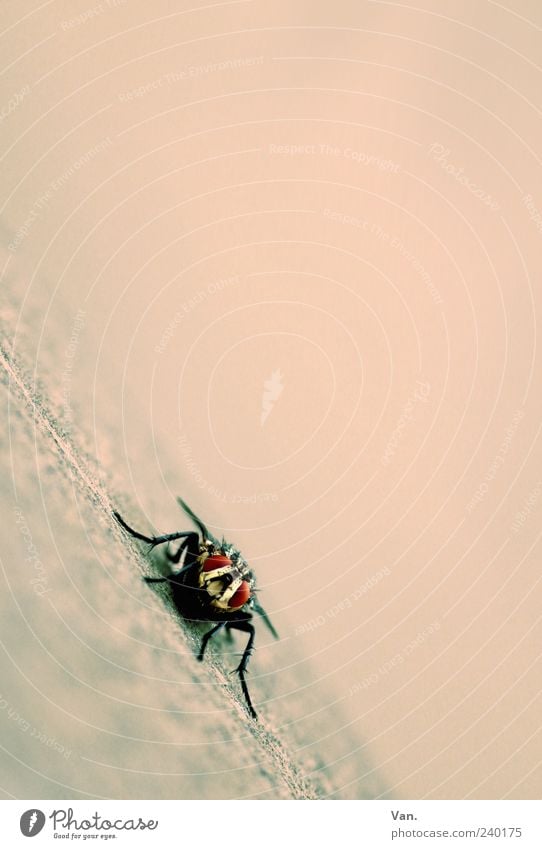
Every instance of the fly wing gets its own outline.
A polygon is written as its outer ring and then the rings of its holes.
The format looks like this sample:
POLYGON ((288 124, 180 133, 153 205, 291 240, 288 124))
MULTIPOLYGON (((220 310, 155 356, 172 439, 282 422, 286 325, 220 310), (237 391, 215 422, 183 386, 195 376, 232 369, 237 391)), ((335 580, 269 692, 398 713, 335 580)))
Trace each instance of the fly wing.
POLYGON ((198 518, 184 501, 178 496, 177 500, 179 504, 186 514, 189 516, 199 529, 201 533, 203 538, 211 541, 214 543, 219 543, 216 539, 208 530, 202 521, 198 518))
POLYGON ((278 633, 272 624, 264 608, 260 605, 258 601, 254 600, 253 605, 253 609, 261 616, 269 630, 276 639, 280 639, 278 633))

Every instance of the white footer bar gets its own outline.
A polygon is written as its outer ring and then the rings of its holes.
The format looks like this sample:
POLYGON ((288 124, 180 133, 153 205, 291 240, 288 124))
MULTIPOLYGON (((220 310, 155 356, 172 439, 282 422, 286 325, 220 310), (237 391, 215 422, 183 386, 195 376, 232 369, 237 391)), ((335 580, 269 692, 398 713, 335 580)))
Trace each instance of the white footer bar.
POLYGON ((115 847, 146 846, 167 849, 246 849, 291 849, 335 849, 339 847, 374 849, 390 847, 451 847, 510 847, 514 849, 540 849, 542 845, 542 804, 537 801, 286 801, 260 801, 110 800, 104 801, 0 800, 1 843, 5 846, 45 847, 72 844, 115 847))

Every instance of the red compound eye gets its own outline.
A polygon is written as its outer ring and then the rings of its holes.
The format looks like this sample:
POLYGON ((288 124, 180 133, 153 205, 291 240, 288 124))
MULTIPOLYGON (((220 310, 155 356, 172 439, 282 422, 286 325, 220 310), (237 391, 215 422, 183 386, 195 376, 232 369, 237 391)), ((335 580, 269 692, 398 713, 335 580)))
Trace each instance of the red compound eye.
POLYGON ((231 559, 224 555, 215 554, 217 555, 211 555, 205 559, 203 566, 203 571, 210 571, 227 566, 231 566, 231 559))
POLYGON ((229 608, 238 608, 243 606, 247 602, 251 595, 250 586, 247 581, 243 581, 237 590, 232 597, 229 602, 229 608))

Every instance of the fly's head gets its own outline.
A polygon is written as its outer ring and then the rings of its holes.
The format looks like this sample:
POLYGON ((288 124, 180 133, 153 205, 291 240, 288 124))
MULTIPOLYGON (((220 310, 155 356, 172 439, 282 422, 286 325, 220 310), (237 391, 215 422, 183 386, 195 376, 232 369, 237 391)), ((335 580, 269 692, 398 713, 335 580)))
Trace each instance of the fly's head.
POLYGON ((200 545, 200 554, 198 560, 200 565, 199 586, 209 595, 209 603, 214 607, 225 612, 233 612, 239 610, 251 600, 255 584, 254 575, 238 550, 223 540, 220 545, 215 541, 204 539, 200 545))

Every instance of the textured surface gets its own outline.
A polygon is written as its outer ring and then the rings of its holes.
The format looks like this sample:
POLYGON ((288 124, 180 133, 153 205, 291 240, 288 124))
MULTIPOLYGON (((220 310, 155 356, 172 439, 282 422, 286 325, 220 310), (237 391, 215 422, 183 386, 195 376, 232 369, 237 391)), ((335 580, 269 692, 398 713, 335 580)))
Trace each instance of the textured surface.
POLYGON ((345 752, 348 734, 330 744, 325 738, 332 729, 329 716, 322 716, 286 670, 282 686, 294 688, 293 696, 284 696, 279 709, 264 706, 273 691, 272 670, 267 662, 267 682, 255 690, 263 703, 261 720, 255 723, 248 717, 239 691, 218 657, 201 666, 193 659, 199 632, 187 628, 177 618, 166 593, 153 593, 140 582, 142 560, 111 522, 111 503, 104 483, 61 430, 38 391, 33 390, 3 350, 3 411, 9 424, 10 439, 4 443, 2 508, 12 531, 2 552, 4 606, 1 633, 4 656, 0 708, 3 749, 0 784, 7 796, 31 798, 312 798, 331 795, 341 783, 354 782, 348 793, 372 796, 383 791, 369 768, 358 775, 348 763, 336 763, 345 752), (275 727, 295 703, 301 721, 291 732, 294 716, 289 714, 283 734, 273 731, 265 714, 273 716, 275 727))
POLYGON ((27 398, 7 371, 9 416, 3 435, 2 497, 5 515, 2 710, 2 785, 6 794, 64 794, 299 796, 307 777, 322 795, 451 798, 540 797, 542 789, 541 663, 542 367, 539 341, 542 210, 540 55, 542 18, 538 0, 472 3, 465 0, 233 0, 219 3, 133 0, 25 0, 2 4, 0 31, 0 275, 7 350, 25 374, 27 398), (249 682, 263 719, 259 732, 248 726, 231 670, 241 643, 215 645, 225 656, 201 667, 193 659, 194 637, 182 631, 160 597, 139 580, 148 565, 110 523, 111 504, 140 528, 171 531, 184 525, 174 497, 181 495, 214 530, 237 543, 257 573, 262 599, 282 637, 277 643, 260 627, 249 682))

